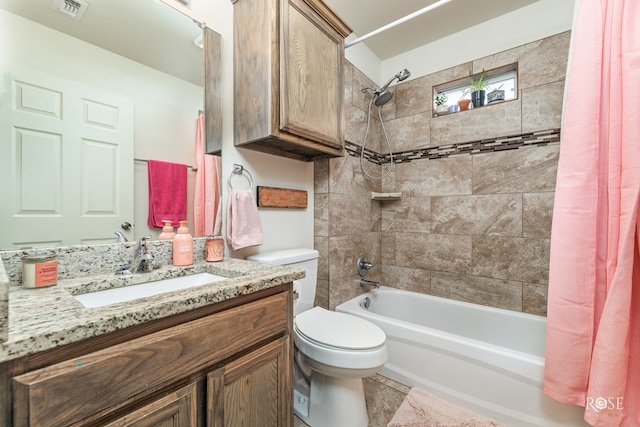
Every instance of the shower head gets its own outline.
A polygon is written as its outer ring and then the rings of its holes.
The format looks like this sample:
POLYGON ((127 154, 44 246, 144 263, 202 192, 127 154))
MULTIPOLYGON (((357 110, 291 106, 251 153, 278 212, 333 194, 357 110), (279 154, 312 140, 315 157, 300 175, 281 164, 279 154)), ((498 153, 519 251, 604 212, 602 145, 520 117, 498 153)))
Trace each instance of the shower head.
POLYGON ((393 96, 393 92, 387 92, 389 85, 396 79, 400 82, 408 78, 411 74, 409 70, 403 69, 395 75, 384 85, 379 89, 374 92, 376 106, 381 106, 385 104, 391 100, 393 96))
POLYGON ((374 101, 375 105, 379 107, 384 105, 389 102, 392 98, 393 97, 393 93, 388 91, 383 91, 385 92, 376 92, 374 101))
POLYGON ((383 86, 379 90, 381 93, 386 91, 386 90, 392 82, 396 79, 400 82, 405 80, 412 74, 407 69, 403 69, 395 75, 383 86))

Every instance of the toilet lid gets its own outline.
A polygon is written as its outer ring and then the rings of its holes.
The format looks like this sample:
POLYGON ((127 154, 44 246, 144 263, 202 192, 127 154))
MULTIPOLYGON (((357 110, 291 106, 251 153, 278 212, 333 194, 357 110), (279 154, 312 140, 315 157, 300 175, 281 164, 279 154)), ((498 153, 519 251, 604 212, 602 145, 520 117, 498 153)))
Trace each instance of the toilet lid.
POLYGON ((353 350, 366 350, 382 346, 386 340, 386 335, 380 327, 366 320, 356 316, 327 310, 320 307, 315 307, 295 316, 295 329, 302 335, 311 340, 327 346, 353 350))

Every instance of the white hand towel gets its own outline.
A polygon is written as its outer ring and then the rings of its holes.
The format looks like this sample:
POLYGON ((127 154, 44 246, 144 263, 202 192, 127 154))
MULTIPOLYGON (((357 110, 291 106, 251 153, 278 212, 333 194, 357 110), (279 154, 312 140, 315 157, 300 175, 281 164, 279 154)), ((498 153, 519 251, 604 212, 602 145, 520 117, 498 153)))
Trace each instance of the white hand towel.
POLYGON ((262 227, 256 203, 251 190, 241 190, 231 189, 228 205, 227 216, 227 241, 233 250, 237 250, 247 247, 259 245, 263 243, 262 227))

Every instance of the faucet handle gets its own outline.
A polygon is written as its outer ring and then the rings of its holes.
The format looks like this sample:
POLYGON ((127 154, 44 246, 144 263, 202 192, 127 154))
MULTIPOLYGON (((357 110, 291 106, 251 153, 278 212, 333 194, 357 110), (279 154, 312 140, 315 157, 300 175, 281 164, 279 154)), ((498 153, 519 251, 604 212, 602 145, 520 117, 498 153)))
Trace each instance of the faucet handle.
POLYGON ((151 235, 147 236, 142 236, 138 242, 138 253, 141 255, 147 253, 148 249, 148 245, 147 241, 153 237, 151 235))
POLYGON ((373 264, 368 261, 366 255, 362 254, 358 259, 357 264, 357 271, 360 276, 363 277, 365 276, 369 269, 373 268, 373 264))

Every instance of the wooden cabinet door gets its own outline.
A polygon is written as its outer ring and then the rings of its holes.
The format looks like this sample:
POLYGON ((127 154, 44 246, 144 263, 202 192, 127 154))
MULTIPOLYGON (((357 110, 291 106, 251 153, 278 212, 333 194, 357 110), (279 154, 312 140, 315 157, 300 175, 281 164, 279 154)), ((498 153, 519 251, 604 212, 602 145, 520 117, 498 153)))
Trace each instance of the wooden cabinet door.
POLYGON ((145 427, 149 426, 160 427, 197 427, 197 384, 193 383, 153 402, 106 425, 106 427, 145 427))
POLYGON ((285 336, 240 358, 209 374, 207 378, 207 426, 214 427, 252 426, 271 427, 293 426, 293 409, 292 374, 290 338, 285 336))
POLYGON ((297 136, 337 149, 342 149, 344 137, 343 125, 344 119, 343 46, 344 38, 315 12, 302 0, 280 0, 284 2, 282 6, 282 34, 281 57, 280 129, 297 136))

